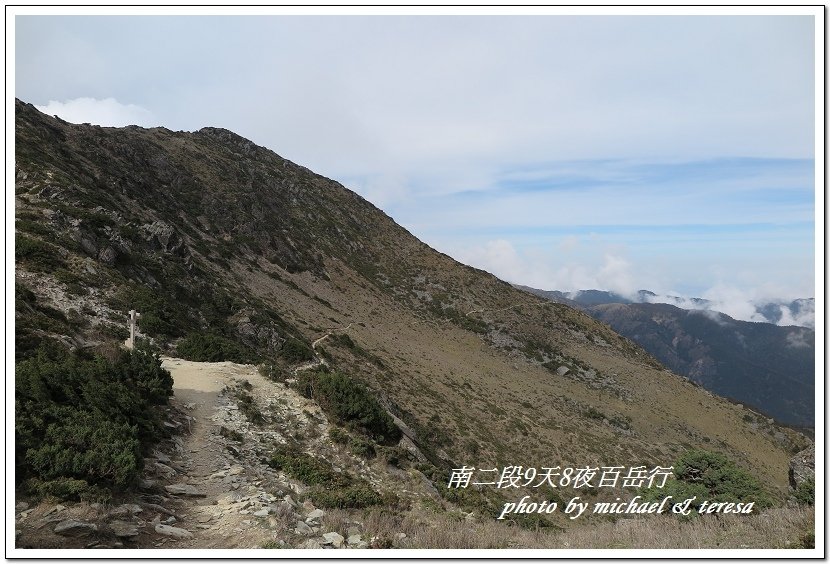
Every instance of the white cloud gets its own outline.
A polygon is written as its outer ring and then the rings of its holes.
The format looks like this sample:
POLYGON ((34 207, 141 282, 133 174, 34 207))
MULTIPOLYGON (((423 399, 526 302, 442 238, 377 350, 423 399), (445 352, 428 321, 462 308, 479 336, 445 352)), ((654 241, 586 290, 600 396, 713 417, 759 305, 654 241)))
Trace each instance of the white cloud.
POLYGON ((749 321, 765 321, 765 318, 757 312, 757 309, 753 302, 753 291, 748 292, 732 286, 719 284, 707 290, 701 297, 707 300, 709 303, 708 309, 722 312, 735 319, 749 321))
POLYGON ((777 325, 786 326, 797 326, 813 328, 815 325, 815 306, 813 301, 812 307, 804 307, 799 311, 795 311, 786 304, 780 304, 781 318, 777 325))
POLYGON ((516 250, 510 242, 502 239, 488 241, 484 245, 466 249, 460 254, 462 262, 485 270, 509 282, 514 282, 527 278, 530 273, 527 262, 516 250))
POLYGON ((622 257, 609 254, 605 254, 604 263, 597 274, 597 281, 600 288, 606 288, 614 292, 627 297, 633 296, 640 289, 634 280, 631 270, 631 264, 622 257))
POLYGON ((490 240, 482 245, 472 245, 456 249, 452 254, 460 261, 485 270, 509 282, 522 284, 541 289, 551 290, 572 291, 588 289, 600 289, 609 290, 628 297, 634 296, 639 287, 632 272, 632 265, 623 255, 624 249, 594 240, 594 246, 580 245, 576 237, 566 237, 550 250, 538 249, 519 249, 511 242, 505 239, 490 240), (555 258, 563 246, 578 256, 563 262, 555 258))
MULTIPOLYGON (((684 309, 710 313, 721 312, 737 320, 756 322, 776 322, 762 315, 760 308, 770 304, 776 304, 781 313, 781 318, 775 323, 780 326, 789 326, 814 327, 815 310, 806 306, 801 312, 794 312, 786 303, 790 294, 783 289, 778 289, 779 294, 771 293, 776 291, 775 287, 770 285, 745 289, 718 283, 701 294, 704 301, 695 300, 691 297, 680 295, 674 291, 646 297, 649 303, 668 303, 684 309)), ((709 315, 713 320, 718 321, 717 315, 709 315)))
POLYGON ((636 301, 640 290, 650 290, 656 294, 645 298, 648 303, 666 303, 706 315, 718 323, 725 323, 722 313, 736 320, 756 322, 771 322, 759 310, 770 303, 780 306, 782 317, 776 324, 814 327, 814 312, 807 304, 797 312, 789 309, 788 302, 800 296, 791 289, 769 283, 744 288, 722 283, 716 284, 694 296, 662 288, 661 278, 651 270, 631 261, 624 246, 610 243, 599 236, 583 237, 567 236, 550 246, 549 250, 523 247, 506 239, 495 239, 479 245, 456 246, 449 253, 462 262, 486 270, 507 281, 546 290, 569 292, 592 289, 611 291, 636 301))
POLYGON ((137 125, 145 127, 150 127, 158 125, 157 120, 150 111, 140 106, 132 104, 122 104, 113 98, 97 99, 89 97, 80 97, 62 102, 51 100, 45 105, 36 105, 37 109, 48 115, 56 115, 67 122, 79 124, 86 123, 103 126, 118 127, 130 125, 137 125))

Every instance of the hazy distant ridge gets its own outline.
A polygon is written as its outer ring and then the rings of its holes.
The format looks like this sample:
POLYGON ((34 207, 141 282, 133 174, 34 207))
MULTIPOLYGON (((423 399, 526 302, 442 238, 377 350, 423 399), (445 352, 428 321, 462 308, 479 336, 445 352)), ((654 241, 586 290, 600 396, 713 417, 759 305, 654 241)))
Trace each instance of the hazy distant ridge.
POLYGON ((635 301, 612 292, 589 290, 571 293, 537 290, 522 287, 528 291, 555 301, 578 307, 640 345, 670 369, 687 377, 713 392, 753 406, 780 421, 793 425, 810 426, 814 424, 814 387, 815 332, 811 328, 782 324, 793 311, 802 316, 813 313, 814 299, 795 300, 789 304, 766 304, 763 309, 773 318, 777 314, 778 324, 737 320, 725 314, 706 308, 711 303, 697 298, 684 301, 700 307, 684 309, 672 304, 650 302, 658 297, 652 292, 640 291, 635 301), (787 313, 780 313, 786 307, 787 313))

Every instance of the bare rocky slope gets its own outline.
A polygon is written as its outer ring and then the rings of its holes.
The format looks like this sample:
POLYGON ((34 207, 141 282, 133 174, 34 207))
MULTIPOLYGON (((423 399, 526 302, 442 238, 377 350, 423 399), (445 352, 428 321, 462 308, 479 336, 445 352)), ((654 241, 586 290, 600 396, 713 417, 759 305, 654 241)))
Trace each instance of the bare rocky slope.
MULTIPOLYGON (((455 467, 668 465, 689 448, 702 447, 724 453, 763 482, 779 501, 787 495, 789 458, 808 444, 802 435, 777 426, 750 410, 721 399, 665 369, 643 349, 582 312, 522 292, 487 273, 463 265, 423 244, 375 207, 347 189, 226 130, 210 128, 191 133, 133 127, 113 128, 69 124, 16 102, 16 352, 18 360, 31 357, 46 340, 80 351, 104 352, 125 337, 126 312, 133 307, 142 313, 141 331, 172 357, 221 352, 225 357, 262 366, 268 385, 314 372, 322 363, 364 385, 403 431, 399 447, 406 453, 391 459, 424 496, 439 490, 442 503, 484 516, 503 500, 482 492, 480 503, 447 495, 445 472, 455 467)), ((282 504, 276 490, 290 496, 284 472, 271 476, 250 459, 216 459, 191 462, 201 479, 225 481, 236 464, 254 481, 244 492, 254 513, 267 506, 289 520, 307 521, 309 510, 282 504)), ((336 457, 302 439, 298 445, 337 466, 336 457)), ((222 510, 190 508, 212 523, 222 510)), ((315 419, 313 409, 297 423, 300 432, 315 419)), ((232 539, 201 535, 215 547, 232 539)), ((397 467, 372 458, 387 476, 397 467)), ((149 456, 144 469, 167 462, 149 456)), ((215 435, 223 425, 217 420, 214 428, 198 432, 215 435)), ((259 407, 264 409, 280 397, 269 395, 259 407)), ((200 491, 219 503, 218 490, 200 491)), ((287 420, 268 414, 272 426, 287 420)), ((379 496, 386 479, 374 484, 379 496)))

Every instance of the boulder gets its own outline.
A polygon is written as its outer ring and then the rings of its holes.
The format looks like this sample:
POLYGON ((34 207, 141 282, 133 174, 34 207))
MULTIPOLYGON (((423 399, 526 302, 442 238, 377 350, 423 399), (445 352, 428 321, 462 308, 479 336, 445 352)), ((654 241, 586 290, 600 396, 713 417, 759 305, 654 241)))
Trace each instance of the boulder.
POLYGON ((134 515, 143 511, 140 505, 134 504, 122 504, 115 508, 110 511, 107 515, 108 518, 119 517, 125 517, 134 515))
POLYGON ((801 451, 791 458, 789 466, 789 481, 791 489, 797 489, 800 484, 811 479, 815 479, 815 454, 814 445, 811 445, 810 447, 801 451))
POLYGON ((111 522, 109 525, 115 535, 120 538, 127 538, 134 537, 139 535, 139 528, 137 524, 118 520, 111 522))
POLYGON ((325 514, 325 512, 320 509, 314 509, 307 514, 307 519, 318 519, 322 518, 325 514))
POLYGON ((198 491, 195 486, 189 484, 179 483, 165 486, 165 489, 168 493, 176 495, 181 495, 195 497, 206 497, 206 495, 198 491))
POLYGON ((79 239, 78 243, 79 243, 83 252, 92 257, 97 258, 99 254, 98 246, 95 240, 92 236, 86 234, 82 234, 79 239))
POLYGON ((155 527, 155 531, 160 534, 171 537, 179 539, 186 539, 190 538, 194 535, 185 529, 171 526, 164 524, 157 524, 155 527))
POLYGON ((358 545, 359 544, 363 542, 362 537, 360 534, 353 534, 348 537, 347 541, 350 546, 358 545))
POLYGON ((297 521, 295 530, 294 532, 299 535, 308 535, 314 533, 309 525, 302 521, 297 521))
POLYGON ((322 535, 324 540, 324 544, 330 544, 337 548, 341 548, 345 539, 343 536, 336 532, 329 532, 322 535))
POLYGON ((172 226, 162 221, 155 221, 151 224, 146 224, 141 227, 147 235, 146 239, 153 248, 169 253, 176 254, 181 254, 184 248, 184 244, 172 226))
POLYGON ((62 521, 57 524, 54 530, 55 533, 64 536, 85 536, 97 531, 98 529, 97 525, 72 519, 68 519, 62 521))
POLYGON ((118 251, 112 246, 108 245, 100 251, 97 258, 101 262, 110 266, 115 265, 118 259, 119 255, 118 251))

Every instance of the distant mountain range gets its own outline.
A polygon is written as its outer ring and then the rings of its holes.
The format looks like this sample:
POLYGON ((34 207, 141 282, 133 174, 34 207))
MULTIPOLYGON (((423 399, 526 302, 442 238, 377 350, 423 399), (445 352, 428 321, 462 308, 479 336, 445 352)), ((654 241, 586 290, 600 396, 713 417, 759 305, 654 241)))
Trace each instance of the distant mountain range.
MULTIPOLYGON (((583 307, 614 303, 621 304, 644 303, 667 303, 688 310, 712 310, 719 311, 717 303, 703 298, 660 295, 648 290, 640 290, 634 299, 613 292, 593 289, 570 292, 539 290, 523 286, 516 286, 540 296, 576 307, 583 307)), ((790 301, 782 300, 758 302, 752 304, 756 311, 748 321, 770 323, 783 326, 797 326, 814 328, 815 298, 800 298, 790 301)))
MULTIPOLYGON (((663 303, 646 303, 657 295, 643 289, 635 301, 612 292, 591 290, 569 293, 520 287, 534 294, 579 308, 639 344, 667 367, 719 395, 750 405, 781 422, 796 426, 813 427, 815 417, 814 405, 815 387, 815 333, 810 327, 780 326, 773 323, 781 320, 781 311, 772 302, 758 309, 771 323, 740 321, 722 313, 707 309, 708 301, 700 299, 687 300, 700 307, 686 309, 663 303)), ((790 311, 807 312, 814 308, 814 299, 803 299, 786 304, 790 311)))

